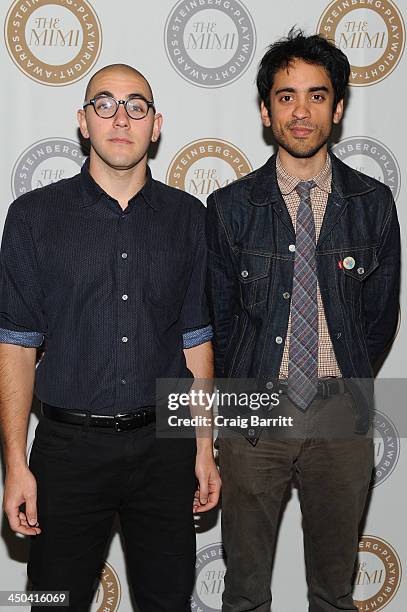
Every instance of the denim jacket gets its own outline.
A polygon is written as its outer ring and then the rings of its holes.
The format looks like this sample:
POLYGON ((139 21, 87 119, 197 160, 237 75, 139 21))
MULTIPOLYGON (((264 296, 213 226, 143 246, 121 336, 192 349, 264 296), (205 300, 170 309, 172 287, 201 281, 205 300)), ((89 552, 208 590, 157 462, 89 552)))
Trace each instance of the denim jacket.
MULTIPOLYGON (((288 211, 278 186, 276 174, 276 158, 275 154, 262 167, 239 180, 211 194, 208 199, 207 223, 208 257, 207 289, 214 334, 216 376, 224 378, 248 378, 263 381, 278 378, 288 324, 295 252, 295 231, 288 211)), ((356 415, 355 431, 365 434, 371 421, 374 366, 392 340, 397 325, 399 300, 400 240, 396 207, 390 189, 378 181, 352 169, 332 155, 332 187, 316 249, 317 274, 328 327, 337 361, 346 385, 353 396, 356 415), (354 266, 347 269, 341 264, 346 257, 354 258, 354 266)), ((251 443, 256 443, 260 432, 251 430, 251 443)))

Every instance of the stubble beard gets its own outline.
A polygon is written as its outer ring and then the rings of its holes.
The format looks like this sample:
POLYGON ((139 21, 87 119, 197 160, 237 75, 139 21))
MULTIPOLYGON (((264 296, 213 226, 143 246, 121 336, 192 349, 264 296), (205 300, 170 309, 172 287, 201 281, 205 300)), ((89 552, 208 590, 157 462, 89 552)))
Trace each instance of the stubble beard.
POLYGON ((299 140, 297 145, 290 142, 285 136, 283 132, 272 126, 273 135, 277 143, 281 147, 294 158, 304 159, 313 157, 327 142, 330 134, 321 133, 318 142, 312 146, 308 145, 305 140, 299 140))

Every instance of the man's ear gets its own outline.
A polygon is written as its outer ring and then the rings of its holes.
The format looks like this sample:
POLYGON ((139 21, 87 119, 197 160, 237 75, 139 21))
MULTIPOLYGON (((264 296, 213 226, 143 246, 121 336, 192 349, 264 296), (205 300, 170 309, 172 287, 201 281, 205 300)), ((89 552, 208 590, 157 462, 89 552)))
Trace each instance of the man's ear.
POLYGON ((344 110, 344 101, 342 98, 337 104, 333 114, 333 123, 338 125, 342 118, 344 110))
POLYGON ((79 126, 80 131, 82 135, 85 139, 89 139, 89 132, 87 127, 86 114, 84 109, 79 109, 77 112, 77 118, 79 126))
POLYGON ((265 127, 270 127, 271 123, 271 114, 270 112, 263 101, 262 100, 260 109, 261 111, 261 116, 262 122, 265 127))
POLYGON ((153 130, 151 138, 151 142, 157 142, 158 138, 159 138, 163 121, 163 118, 161 113, 156 113, 154 119, 154 123, 153 130))

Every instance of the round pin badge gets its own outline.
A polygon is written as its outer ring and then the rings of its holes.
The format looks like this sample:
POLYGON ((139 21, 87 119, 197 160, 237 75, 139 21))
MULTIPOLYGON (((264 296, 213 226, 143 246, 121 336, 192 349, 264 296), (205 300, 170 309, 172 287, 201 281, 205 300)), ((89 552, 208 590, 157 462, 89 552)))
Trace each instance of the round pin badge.
POLYGON ((353 257, 349 256, 343 259, 343 267, 348 270, 350 270, 354 268, 355 264, 355 260, 353 257))

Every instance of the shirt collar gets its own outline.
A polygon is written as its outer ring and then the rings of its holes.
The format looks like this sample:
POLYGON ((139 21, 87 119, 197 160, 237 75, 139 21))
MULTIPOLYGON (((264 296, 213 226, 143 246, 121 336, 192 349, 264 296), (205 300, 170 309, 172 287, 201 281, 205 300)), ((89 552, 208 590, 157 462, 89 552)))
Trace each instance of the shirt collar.
MULTIPOLYGON (((114 199, 101 188, 92 177, 89 171, 89 158, 87 158, 81 168, 80 180, 82 191, 82 198, 81 205, 85 207, 92 205, 98 202, 101 196, 104 196, 112 200, 114 199)), ((146 181, 142 189, 133 196, 129 201, 129 207, 140 194, 148 205, 155 210, 159 210, 160 206, 158 200, 153 195, 153 186, 154 180, 152 176, 150 168, 147 165, 146 176, 146 181)))
MULTIPOLYGON (((302 179, 292 176, 286 171, 281 162, 279 154, 277 154, 276 167, 277 179, 280 190, 283 195, 287 195, 293 192, 302 179)), ((324 165, 317 175, 311 178, 316 184, 319 189, 328 193, 331 193, 332 166, 330 156, 327 154, 326 160, 324 165)))

